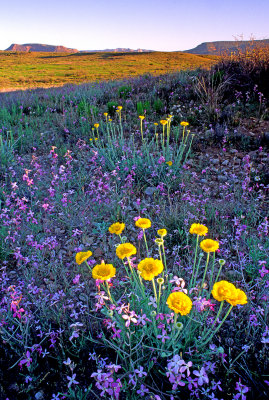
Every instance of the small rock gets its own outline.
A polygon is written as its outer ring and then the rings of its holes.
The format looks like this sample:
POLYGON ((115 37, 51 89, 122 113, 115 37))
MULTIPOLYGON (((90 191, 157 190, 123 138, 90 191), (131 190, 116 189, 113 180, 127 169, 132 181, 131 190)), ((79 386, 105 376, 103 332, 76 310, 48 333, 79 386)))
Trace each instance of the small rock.
POLYGON ((40 400, 44 399, 44 392, 42 391, 40 391, 35 394, 35 398, 36 400, 40 400))
POLYGON ((218 178, 219 182, 225 182, 229 179, 227 177, 223 175, 219 175, 218 178))
POLYGON ((215 165, 219 164, 219 159, 212 159, 211 162, 214 166, 215 165))
POLYGON ((152 196, 156 190, 156 188, 154 187, 147 187, 145 191, 145 194, 149 196, 152 196))
POLYGON ((265 132, 264 135, 264 137, 265 143, 269 144, 269 132, 265 132))

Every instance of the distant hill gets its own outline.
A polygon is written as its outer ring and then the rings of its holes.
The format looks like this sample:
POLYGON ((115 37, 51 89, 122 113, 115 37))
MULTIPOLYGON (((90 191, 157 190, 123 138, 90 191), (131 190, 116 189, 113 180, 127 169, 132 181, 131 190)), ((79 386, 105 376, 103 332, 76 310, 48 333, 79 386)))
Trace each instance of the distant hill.
POLYGON ((264 46, 269 47, 269 39, 263 39, 265 40, 242 41, 224 41, 206 42, 202 43, 196 47, 192 49, 183 51, 186 53, 205 55, 220 55, 226 53, 237 52, 240 48, 240 50, 244 50, 247 48, 252 48, 258 46, 264 46))
POLYGON ((135 49, 125 48, 117 48, 115 49, 94 50, 83 50, 79 52, 83 53, 88 52, 86 53, 96 52, 108 52, 113 53, 111 52, 132 53, 139 53, 150 52, 154 52, 154 50, 139 49, 133 50, 135 49))
POLYGON ((58 46, 42 44, 30 43, 32 44, 21 44, 23 45, 16 44, 12 44, 8 49, 7 47, 6 51, 31 52, 54 52, 61 53, 65 52, 68 53, 77 53, 78 51, 77 49, 69 48, 67 48, 63 46, 58 46))

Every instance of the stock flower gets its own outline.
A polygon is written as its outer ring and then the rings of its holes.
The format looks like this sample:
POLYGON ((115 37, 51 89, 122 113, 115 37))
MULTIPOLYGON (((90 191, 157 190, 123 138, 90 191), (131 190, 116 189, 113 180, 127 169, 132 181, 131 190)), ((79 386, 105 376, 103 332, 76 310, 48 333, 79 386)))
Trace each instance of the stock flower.
POLYGON ((190 234, 196 234, 200 236, 205 236, 208 232, 208 228, 204 225, 195 223, 191 225, 190 230, 190 234))
POLYGON ((234 306, 238 305, 242 305, 247 304, 247 297, 245 293, 240 289, 236 289, 235 293, 233 294, 232 295, 232 296, 225 299, 228 303, 234 306))
POLYGON ((162 238, 167 235, 167 230, 165 229, 159 229, 157 232, 159 236, 163 237, 162 238))
POLYGON ((182 126, 186 126, 185 127, 189 125, 189 123, 185 121, 183 121, 179 124, 182 126))
POLYGON ((120 235, 125 228, 125 224, 123 223, 122 223, 116 222, 118 223, 113 223, 109 228, 109 232, 112 234, 120 235))
POLYGON ((131 256, 136 254, 137 250, 136 250, 135 246, 130 243, 123 243, 125 244, 120 244, 116 249, 116 253, 119 258, 122 259, 131 257, 131 256))
POLYGON ((165 125, 169 122, 166 120, 160 120, 160 124, 164 126, 165 125))
POLYGON ((151 280, 155 277, 159 275, 163 270, 163 264, 160 260, 151 258, 147 258, 143 260, 138 264, 138 269, 141 273, 141 277, 145 280, 151 280))
POLYGON ((92 276, 94 279, 103 280, 101 281, 107 280, 115 276, 116 272, 116 270, 112 264, 108 264, 102 263, 95 266, 92 271, 92 276))
POLYGON ((201 241, 200 245, 201 249, 207 253, 214 252, 219 249, 219 243, 217 241, 210 239, 206 239, 202 241, 201 241))
POLYGON ((167 303, 168 307, 172 310, 177 314, 180 313, 181 315, 185 315, 189 314, 192 308, 192 301, 189 296, 181 292, 173 292, 168 296, 167 303))
POLYGON ((234 299, 237 297, 236 288, 233 284, 227 281, 223 280, 218 282, 213 285, 213 289, 211 293, 214 298, 218 301, 222 301, 224 300, 229 301, 226 299, 234 299))
POLYGON ((85 261, 91 256, 92 256, 92 252, 91 251, 87 251, 85 252, 80 252, 76 254, 75 259, 77 264, 80 265, 85 261))
POLYGON ((149 219, 145 218, 139 218, 135 223, 136 227, 143 229, 146 229, 151 227, 151 221, 149 219))

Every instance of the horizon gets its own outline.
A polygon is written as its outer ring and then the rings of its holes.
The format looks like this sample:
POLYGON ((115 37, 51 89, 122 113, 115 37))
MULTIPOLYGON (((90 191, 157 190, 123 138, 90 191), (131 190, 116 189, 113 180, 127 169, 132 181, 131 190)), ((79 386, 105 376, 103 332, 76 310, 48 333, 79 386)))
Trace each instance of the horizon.
POLYGON ((0 48, 4 50, 14 43, 18 44, 31 43, 47 44, 58 43, 55 45, 84 50, 101 50, 119 48, 142 49, 171 52, 191 49, 204 42, 243 40, 263 40, 269 37, 269 29, 267 19, 269 12, 269 2, 265 0, 258 0, 258 5, 254 9, 251 0, 238 0, 235 5, 233 0, 228 0, 223 4, 219 4, 216 11, 216 2, 212 0, 205 0, 202 5, 199 0, 167 0, 164 8, 162 0, 138 0, 135 4, 129 0, 120 0, 115 4, 107 0, 101 0, 97 3, 91 0, 77 0, 75 9, 71 0, 47 0, 46 4, 37 3, 33 0, 26 0, 23 4, 17 0, 13 0, 12 7, 17 12, 11 14, 9 4, 2 4, 1 9, 0 48))

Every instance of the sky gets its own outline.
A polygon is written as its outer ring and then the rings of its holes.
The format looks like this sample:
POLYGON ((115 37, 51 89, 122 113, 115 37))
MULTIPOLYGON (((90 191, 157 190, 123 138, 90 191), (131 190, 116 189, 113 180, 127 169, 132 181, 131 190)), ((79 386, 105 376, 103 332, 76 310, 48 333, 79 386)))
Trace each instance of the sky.
POLYGON ((37 43, 66 46, 80 50, 92 50, 121 47, 135 49, 139 48, 163 51, 174 51, 191 49, 202 42, 224 40, 232 40, 243 37, 244 40, 269 38, 269 0, 141 0, 22 0, 0 0, 0 50, 4 50, 12 44, 37 43))

